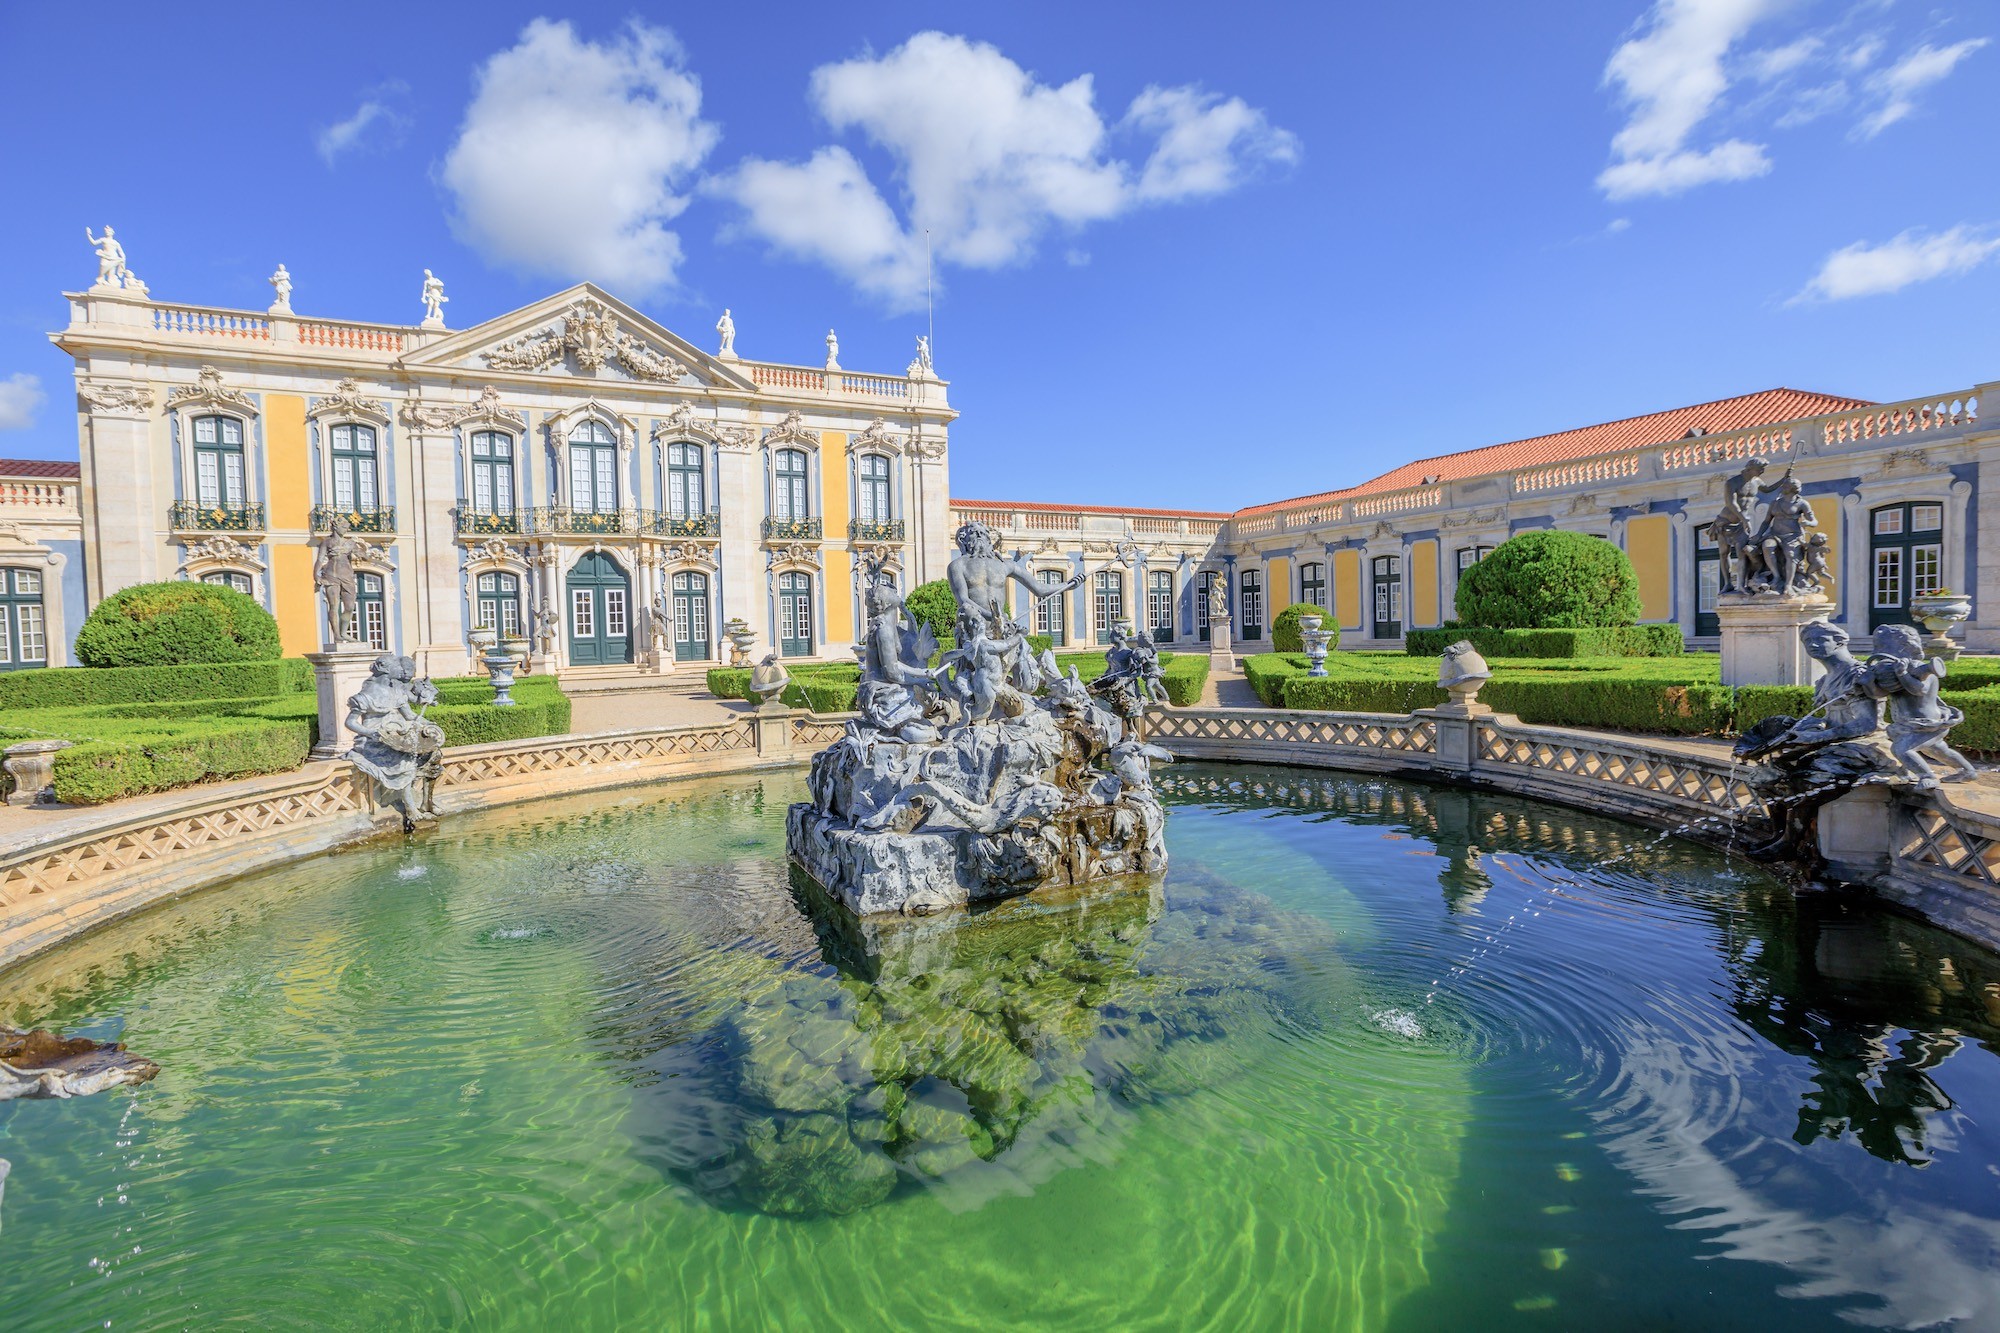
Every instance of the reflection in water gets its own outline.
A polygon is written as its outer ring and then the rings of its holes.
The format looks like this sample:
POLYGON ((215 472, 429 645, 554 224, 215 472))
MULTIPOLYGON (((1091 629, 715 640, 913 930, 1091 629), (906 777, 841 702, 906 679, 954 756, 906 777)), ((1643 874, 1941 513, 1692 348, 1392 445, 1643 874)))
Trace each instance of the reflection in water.
POLYGON ((998 1190, 1020 1190, 1066 1165, 1107 1156, 1135 1107, 1225 1080, 1254 1046, 1228 1041, 1233 1033, 1261 1031, 1314 1005, 1280 989, 1287 958, 1332 943, 1317 922, 1275 912, 1268 900, 1238 891, 1210 910, 1163 921, 1164 893, 1158 880, 1140 877, 1012 901, 969 915, 856 920, 802 874, 793 873, 793 899, 816 936, 821 965, 766 974, 703 1039, 661 1048, 649 1097, 637 1112, 666 1169, 718 1202, 786 1216, 847 1213, 883 1202, 900 1188, 937 1188, 964 1207, 998 1190))

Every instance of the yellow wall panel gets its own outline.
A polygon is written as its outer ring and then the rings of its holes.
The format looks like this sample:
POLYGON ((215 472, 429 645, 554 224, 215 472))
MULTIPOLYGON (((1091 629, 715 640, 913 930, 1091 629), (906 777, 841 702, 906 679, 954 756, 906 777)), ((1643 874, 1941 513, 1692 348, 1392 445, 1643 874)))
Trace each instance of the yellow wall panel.
POLYGON ((281 650, 288 658, 321 649, 320 619, 317 596, 312 577, 316 549, 306 544, 274 542, 271 547, 272 603, 281 638, 281 650))
POLYGON ((1333 610, 1336 624, 1344 629, 1360 629, 1362 624, 1362 598, 1360 553, 1355 550, 1341 550, 1333 554, 1332 594, 1334 602, 1333 610))
MULTIPOLYGON (((1828 543, 1828 568, 1833 571, 1836 582, 1831 594, 1840 597, 1839 581, 1842 570, 1842 497, 1835 495, 1811 497, 1810 503, 1819 525, 1817 531, 1826 535, 1828 543)), ((1858 599, 1851 605, 1865 608, 1866 602, 1858 599)))
POLYGON ((305 398, 295 395, 265 394, 263 400, 263 424, 266 458, 268 519, 274 529, 306 529, 311 501, 305 398))
POLYGON ((1278 557, 1269 561, 1267 594, 1269 623, 1274 623, 1277 615, 1291 603, 1290 590, 1292 584, 1290 558, 1278 557))
POLYGON ((1438 542, 1433 539, 1413 543, 1411 547, 1411 625, 1417 628, 1435 628, 1441 620, 1438 574, 1438 542))
POLYGON ((826 544, 822 547, 828 632, 825 637, 830 641, 849 642, 859 637, 855 622, 859 614, 854 605, 851 556, 845 545, 850 515, 850 501, 847 455, 848 433, 829 430, 822 433, 820 456, 824 535, 826 544))
POLYGON ((1641 624, 1671 621, 1675 616, 1672 593, 1671 519, 1665 515, 1645 515, 1628 520, 1625 531, 1625 549, 1635 569, 1641 606, 1639 617, 1641 624))

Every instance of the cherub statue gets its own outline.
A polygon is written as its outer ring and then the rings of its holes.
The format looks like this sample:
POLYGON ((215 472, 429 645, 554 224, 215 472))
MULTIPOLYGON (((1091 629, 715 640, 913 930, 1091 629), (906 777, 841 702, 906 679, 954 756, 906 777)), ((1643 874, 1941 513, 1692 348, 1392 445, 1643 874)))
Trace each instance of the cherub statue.
POLYGON ((1978 777, 1976 766, 1947 743, 1947 734, 1965 717, 1960 709, 1942 702, 1939 691, 1947 669, 1942 659, 1924 657, 1921 636, 1910 625, 1884 625, 1874 633, 1877 651, 1867 662, 1867 689, 1875 698, 1887 700, 1889 725, 1886 732, 1893 754, 1921 785, 1934 786, 1940 779, 1925 757, 1952 765, 1955 771, 1944 781, 1964 781, 1978 777))
POLYGON ((980 724, 1003 718, 1020 716, 1027 704, 1022 694, 1008 679, 1019 656, 1025 648, 1025 635, 1017 624, 1002 617, 1000 621, 1002 637, 993 637, 975 617, 961 617, 958 627, 961 641, 944 662, 954 669, 954 687, 968 724, 980 724))
POLYGON ((1828 587, 1835 581, 1829 562, 1829 539, 1824 532, 1815 532, 1806 544, 1802 561, 1801 580, 1808 590, 1828 587))
POLYGON ((369 679, 348 702, 347 727, 358 739, 345 756, 374 783, 374 800, 400 812, 405 833, 414 829, 417 820, 432 817, 431 790, 441 767, 441 753, 446 739, 441 728, 423 717, 421 711, 437 701, 437 691, 428 679, 417 679, 414 659, 385 652, 371 666, 369 679))
POLYGON ((1142 632, 1135 637, 1128 635, 1121 624, 1111 628, 1112 648, 1108 651, 1106 672, 1090 683, 1090 691, 1105 701, 1119 717, 1134 725, 1144 717, 1147 706, 1154 702, 1165 702, 1167 697, 1157 651, 1149 636, 1142 632))

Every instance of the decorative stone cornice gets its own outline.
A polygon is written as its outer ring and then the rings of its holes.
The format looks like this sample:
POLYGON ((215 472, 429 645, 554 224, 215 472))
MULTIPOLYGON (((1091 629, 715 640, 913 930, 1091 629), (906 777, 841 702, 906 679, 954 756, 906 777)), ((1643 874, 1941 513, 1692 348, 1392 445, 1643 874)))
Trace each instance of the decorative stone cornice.
POLYGON ((807 567, 818 571, 822 566, 819 549, 815 546, 802 543, 795 543, 782 546, 774 546, 767 549, 767 567, 774 570, 785 567, 807 567))
POLYGON ((349 377, 342 379, 331 393, 321 396, 307 412, 308 419, 316 420, 324 417, 361 418, 386 427, 392 418, 386 404, 379 400, 363 398, 357 381, 349 377))
POLYGON ((499 390, 495 386, 487 385, 482 389, 479 399, 469 408, 460 411, 454 419, 454 424, 460 426, 480 426, 525 433, 528 424, 525 413, 501 406, 499 390))
POLYGON ((246 392, 228 389, 223 386, 220 372, 212 366, 204 365, 198 369, 196 385, 178 387, 169 392, 165 405, 171 410, 209 408, 256 414, 258 410, 255 400, 246 392))
POLYGON ((697 413, 690 402, 682 402, 674 405, 654 426, 650 439, 657 445, 673 440, 694 438, 720 442, 717 423, 697 413))
POLYGON ((232 568, 264 573, 266 566, 257 558, 256 549, 221 533, 185 545, 184 568, 198 573, 215 568, 232 568))
POLYGON ((781 421, 767 430, 763 436, 765 444, 802 443, 817 448, 821 441, 820 433, 805 426, 802 415, 798 410, 792 410, 781 421))
POLYGON ((638 427, 636 422, 619 414, 594 397, 562 411, 549 418, 547 424, 551 442, 558 447, 566 444, 571 430, 584 419, 595 419, 612 427, 621 452, 632 450, 638 435, 638 427))
POLYGON ((850 448, 872 448, 893 454, 900 454, 905 446, 902 437, 892 432, 883 418, 877 417, 863 430, 851 437, 850 448))
POLYGON ((659 562, 663 568, 692 566, 711 571, 719 568, 717 544, 690 541, 666 546, 660 549, 658 555, 659 562))
POLYGON ((426 404, 416 400, 403 400, 399 406, 399 415, 405 427, 417 432, 440 433, 449 430, 463 410, 456 404, 426 404))
POLYGON ((144 416, 154 404, 154 393, 150 385, 118 381, 78 381, 77 388, 79 396, 93 411, 110 415, 144 416))

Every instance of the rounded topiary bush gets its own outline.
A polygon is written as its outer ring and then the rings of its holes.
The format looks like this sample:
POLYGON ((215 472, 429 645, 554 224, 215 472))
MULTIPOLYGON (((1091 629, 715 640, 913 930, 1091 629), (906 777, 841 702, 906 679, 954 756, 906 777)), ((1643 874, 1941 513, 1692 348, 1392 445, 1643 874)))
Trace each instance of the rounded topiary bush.
POLYGON ((929 625, 941 641, 953 634, 958 614, 958 605, 948 583, 940 579, 919 585, 911 591, 905 599, 905 605, 912 619, 929 625))
POLYGON ((75 649, 78 660, 87 667, 152 666, 270 660, 280 658, 280 641, 275 618, 252 598, 231 588, 194 581, 176 581, 132 585, 105 599, 93 609, 77 634, 75 649))
POLYGON ((1513 536, 1462 575, 1457 592, 1457 620, 1469 627, 1504 629, 1580 629, 1635 624, 1640 611, 1636 574, 1628 556, 1611 542, 1590 535, 1559 531, 1530 531, 1513 536))
POLYGON ((1289 605, 1276 616, 1271 629, 1273 651, 1279 653, 1297 653, 1305 650, 1298 622, 1302 615, 1315 614, 1322 616, 1321 630, 1332 634, 1327 643, 1330 651, 1338 647, 1338 627, 1329 611, 1314 604, 1299 602, 1289 605))

